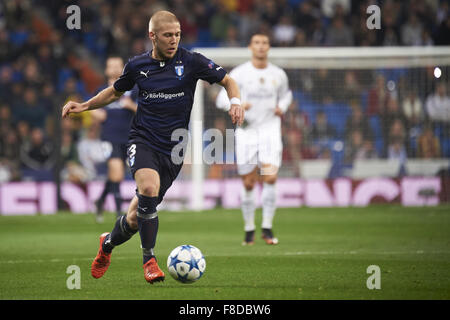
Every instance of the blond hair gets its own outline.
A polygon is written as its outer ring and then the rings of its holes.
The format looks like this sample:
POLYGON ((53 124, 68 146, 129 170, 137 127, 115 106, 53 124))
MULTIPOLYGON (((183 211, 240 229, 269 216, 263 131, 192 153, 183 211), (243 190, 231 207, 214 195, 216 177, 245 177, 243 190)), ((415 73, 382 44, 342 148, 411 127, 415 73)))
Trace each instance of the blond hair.
POLYGON ((158 11, 152 15, 152 16, 149 22, 149 31, 154 32, 155 32, 159 29, 161 24, 166 23, 180 23, 177 17, 172 13, 168 11, 162 10, 163 11, 158 11))

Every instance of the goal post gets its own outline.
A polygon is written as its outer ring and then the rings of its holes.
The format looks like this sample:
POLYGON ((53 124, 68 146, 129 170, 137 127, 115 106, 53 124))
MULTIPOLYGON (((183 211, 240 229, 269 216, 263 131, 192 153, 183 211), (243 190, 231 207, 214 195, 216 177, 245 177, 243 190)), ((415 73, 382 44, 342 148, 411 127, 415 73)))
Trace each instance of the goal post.
MULTIPOLYGON (((283 121, 288 127, 283 133, 284 154, 280 176, 306 178, 310 177, 309 172, 302 172, 300 163, 311 164, 315 171, 327 178, 346 176, 351 178, 352 174, 347 171, 348 157, 353 156, 352 161, 362 161, 364 157, 358 154, 347 155, 348 147, 357 136, 350 120, 356 109, 360 109, 369 126, 368 131, 362 133, 364 141, 373 145, 374 159, 380 160, 376 167, 383 167, 382 162, 390 157, 390 143, 397 133, 403 139, 400 147, 406 152, 407 159, 412 163, 423 158, 417 140, 426 123, 432 123, 433 131, 439 142, 440 151, 429 159, 431 164, 437 158, 445 164, 450 156, 450 119, 432 119, 428 113, 426 100, 434 94, 437 83, 443 83, 449 97, 450 46, 436 47, 370 47, 298 48, 271 48, 268 61, 286 70, 290 86, 294 94, 294 102, 283 121), (326 115, 328 124, 334 127, 334 137, 323 137, 324 132, 314 129, 319 113, 326 115), (399 128, 391 121, 397 116, 402 119, 403 128, 399 128), (377 81, 384 81, 382 87, 377 88, 377 81), (384 100, 375 103, 376 98, 384 100), (376 97, 379 92, 383 97, 376 97)), ((214 99, 220 87, 198 81, 191 118, 192 154, 193 158, 191 174, 192 188, 191 208, 195 210, 202 210, 204 206, 204 181, 209 178, 210 166, 200 161, 205 144, 202 134, 215 123, 215 117, 226 116, 225 112, 215 108, 214 99)), ((201 53, 228 71, 251 58, 248 48, 196 48, 192 50, 201 53)), ((371 172, 372 177, 378 173, 371 172)), ((420 175, 420 171, 413 173, 420 175)))

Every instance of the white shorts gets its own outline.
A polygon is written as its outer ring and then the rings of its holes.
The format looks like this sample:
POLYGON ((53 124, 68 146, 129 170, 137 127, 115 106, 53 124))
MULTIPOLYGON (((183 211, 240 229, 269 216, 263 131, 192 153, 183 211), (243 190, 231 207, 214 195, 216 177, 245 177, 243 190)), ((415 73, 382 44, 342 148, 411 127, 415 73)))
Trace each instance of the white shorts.
MULTIPOLYGON (((269 164, 277 168, 279 168, 281 164, 282 152, 282 143, 280 130, 247 129, 238 128, 235 135, 236 147, 236 155, 238 174, 241 175, 245 175, 253 171, 257 165, 260 169, 263 163, 265 165, 269 164)), ((269 172, 265 174, 274 174, 275 172, 271 173, 269 172)))

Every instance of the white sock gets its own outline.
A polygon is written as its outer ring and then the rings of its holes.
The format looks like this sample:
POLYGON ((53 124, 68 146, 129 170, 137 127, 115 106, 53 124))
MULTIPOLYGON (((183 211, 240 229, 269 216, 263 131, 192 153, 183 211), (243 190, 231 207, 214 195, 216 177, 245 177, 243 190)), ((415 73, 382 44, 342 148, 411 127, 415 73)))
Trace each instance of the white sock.
POLYGON ((246 232, 255 230, 255 222, 254 224, 255 211, 254 194, 253 190, 248 191, 244 186, 242 186, 241 193, 241 206, 244 222, 244 229, 246 232))
POLYGON ((276 207, 276 184, 263 183, 262 198, 262 229, 272 229, 273 218, 274 218, 276 207))

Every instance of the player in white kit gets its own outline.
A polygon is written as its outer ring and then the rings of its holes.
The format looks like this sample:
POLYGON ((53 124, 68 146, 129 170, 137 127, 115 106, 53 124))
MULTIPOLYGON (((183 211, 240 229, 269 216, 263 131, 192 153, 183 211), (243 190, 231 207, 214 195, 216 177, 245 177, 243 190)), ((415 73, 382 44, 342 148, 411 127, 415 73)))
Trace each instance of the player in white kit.
MULTIPOLYGON (((278 244, 278 239, 273 236, 272 226, 276 208, 276 187, 277 175, 282 159, 281 116, 288 108, 292 101, 292 93, 289 88, 287 75, 282 69, 268 62, 268 54, 270 47, 269 36, 262 34, 256 34, 251 37, 249 48, 252 55, 251 60, 234 68, 229 75, 238 83, 241 93, 242 106, 245 110, 244 124, 236 129, 235 135, 237 168, 243 182, 241 193, 241 205, 244 221, 245 239, 242 245, 249 245, 254 244, 255 223, 255 212, 254 187, 261 175, 263 186, 261 198, 263 215, 262 228, 262 237, 267 244, 278 244)), ((230 103, 225 90, 221 90, 216 100, 216 107, 229 111, 230 103)))

